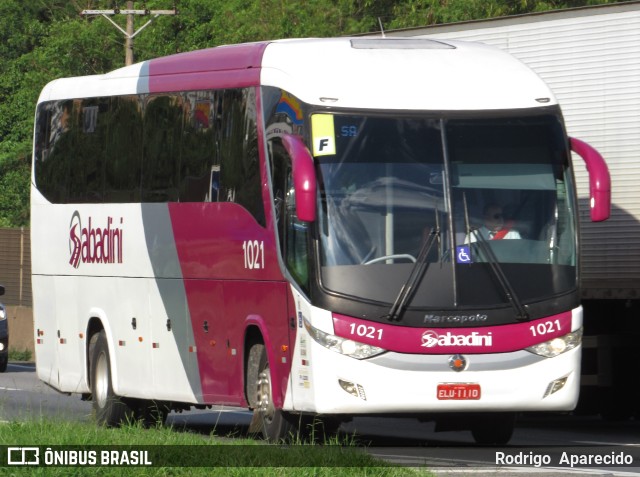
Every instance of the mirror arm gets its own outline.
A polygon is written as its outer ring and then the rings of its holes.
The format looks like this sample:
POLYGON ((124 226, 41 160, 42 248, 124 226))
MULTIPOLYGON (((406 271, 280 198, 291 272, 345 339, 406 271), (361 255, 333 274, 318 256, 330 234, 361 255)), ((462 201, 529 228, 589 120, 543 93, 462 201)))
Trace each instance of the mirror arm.
POLYGON ((585 162, 589 174, 590 194, 590 207, 591 221, 596 222, 603 221, 608 219, 610 215, 611 205, 611 181, 609 171, 605 161, 597 150, 585 142, 575 138, 569 137, 571 150, 578 154, 585 162))

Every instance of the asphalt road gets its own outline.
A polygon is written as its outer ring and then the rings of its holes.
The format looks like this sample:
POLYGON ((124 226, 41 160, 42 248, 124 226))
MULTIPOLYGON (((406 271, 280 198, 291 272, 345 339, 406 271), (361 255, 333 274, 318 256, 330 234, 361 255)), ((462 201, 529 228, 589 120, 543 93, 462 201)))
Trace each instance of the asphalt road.
MULTIPOLYGON (((435 432, 433 423, 407 418, 357 418, 341 427, 342 434, 348 435, 370 453, 389 461, 413 467, 425 466, 438 474, 453 476, 464 475, 565 475, 570 474, 640 476, 640 419, 615 422, 603 420, 596 416, 580 416, 553 414, 526 414, 519 416, 513 438, 508 446, 500 448, 477 448, 469 431, 435 432), (591 455, 615 455, 634 456, 633 465, 573 467, 557 466, 564 451, 567 459, 585 458, 591 455), (533 465, 526 467, 506 465, 528 457, 533 465), (546 455, 553 463, 536 468, 535 460, 541 461, 546 455), (500 456, 503 465, 495 463, 500 456)), ((37 379, 33 365, 10 363, 8 371, 0 375, 0 421, 24 420, 40 417, 87 421, 91 420, 91 404, 80 400, 78 396, 60 394, 37 379)), ((211 410, 197 410, 181 413, 171 413, 166 423, 177 428, 182 428, 226 438, 245 437, 251 416, 248 411, 236 408, 218 408, 211 410)))

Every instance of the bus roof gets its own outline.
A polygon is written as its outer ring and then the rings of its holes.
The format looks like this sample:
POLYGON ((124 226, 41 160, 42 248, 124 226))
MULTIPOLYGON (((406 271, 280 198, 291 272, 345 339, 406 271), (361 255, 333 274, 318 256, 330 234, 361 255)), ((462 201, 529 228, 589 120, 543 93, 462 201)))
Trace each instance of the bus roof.
POLYGON ((224 46, 174 55, 143 62, 102 75, 55 80, 45 87, 39 101, 74 98, 253 86, 261 84, 281 88, 310 104, 347 108, 413 110, 479 110, 528 108, 546 106, 557 103, 553 94, 540 78, 521 62, 498 49, 477 43, 409 38, 359 38, 297 39, 224 46))

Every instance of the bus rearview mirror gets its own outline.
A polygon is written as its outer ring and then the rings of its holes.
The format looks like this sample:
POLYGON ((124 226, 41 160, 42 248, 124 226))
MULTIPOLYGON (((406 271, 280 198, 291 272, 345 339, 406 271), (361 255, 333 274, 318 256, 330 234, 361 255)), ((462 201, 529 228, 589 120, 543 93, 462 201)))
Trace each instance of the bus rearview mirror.
POLYGON ((579 155, 585 162, 589 176, 590 202, 590 213, 592 222, 597 222, 606 220, 610 217, 611 201, 611 181, 609 171, 605 161, 597 150, 585 142, 575 138, 569 138, 572 151, 579 155))
POLYGON ((296 203, 296 214, 298 219, 304 222, 314 222, 316 219, 316 177, 313 159, 301 136, 285 134, 282 138, 283 145, 292 159, 292 169, 296 203))

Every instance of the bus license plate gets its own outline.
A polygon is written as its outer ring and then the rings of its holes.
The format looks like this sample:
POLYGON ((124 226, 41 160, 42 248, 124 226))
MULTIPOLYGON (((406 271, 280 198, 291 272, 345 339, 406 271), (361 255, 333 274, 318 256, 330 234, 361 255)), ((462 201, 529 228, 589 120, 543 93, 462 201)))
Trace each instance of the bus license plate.
POLYGON ((481 389, 479 384, 471 383, 462 383, 458 384, 438 384, 437 389, 437 400, 479 400, 481 396, 481 389))

